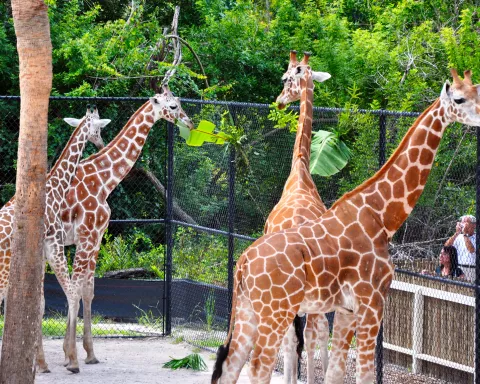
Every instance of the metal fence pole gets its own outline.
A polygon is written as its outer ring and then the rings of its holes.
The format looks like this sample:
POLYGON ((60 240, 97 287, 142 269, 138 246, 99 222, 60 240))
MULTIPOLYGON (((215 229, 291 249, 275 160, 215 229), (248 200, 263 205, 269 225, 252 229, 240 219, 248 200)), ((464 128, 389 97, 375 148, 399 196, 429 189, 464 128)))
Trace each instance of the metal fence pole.
MULTIPOLYGON (((384 355, 383 344, 383 322, 382 320, 377 338, 375 354, 376 358, 376 384, 383 384, 383 369, 384 363, 383 359, 384 355)), ((386 160, 386 114, 379 114, 379 168, 382 167, 386 160)))
POLYGON ((480 312, 480 251, 479 247, 480 235, 480 204, 479 206, 480 198, 480 131, 477 127, 476 135, 477 137, 477 155, 476 178, 476 252, 475 275, 475 363, 474 384, 480 384, 480 312))
POLYGON ((228 307, 230 310, 228 317, 228 329, 230 326, 230 316, 232 309, 233 284, 234 278, 234 241, 235 239, 233 235, 234 231, 235 213, 235 148, 231 147, 229 158, 229 186, 228 209, 228 307))
POLYGON ((165 326, 165 335, 171 335, 171 324, 172 282, 172 264, 173 246, 174 244, 172 223, 173 201, 173 194, 174 172, 173 168, 174 162, 174 125, 168 121, 167 126, 167 168, 166 172, 167 176, 166 195, 166 214, 165 221, 166 243, 165 277, 165 306, 164 310, 165 326))

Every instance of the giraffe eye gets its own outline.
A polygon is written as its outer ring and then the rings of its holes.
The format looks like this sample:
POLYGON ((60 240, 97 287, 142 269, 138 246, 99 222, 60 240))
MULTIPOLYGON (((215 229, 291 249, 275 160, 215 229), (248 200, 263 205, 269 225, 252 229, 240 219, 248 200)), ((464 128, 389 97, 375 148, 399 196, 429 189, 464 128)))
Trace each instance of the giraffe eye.
POLYGON ((169 107, 172 109, 173 110, 177 109, 177 105, 173 105, 169 107))
POLYGON ((467 101, 466 100, 465 98, 460 98, 458 99, 454 99, 454 102, 457 104, 461 104, 467 101))

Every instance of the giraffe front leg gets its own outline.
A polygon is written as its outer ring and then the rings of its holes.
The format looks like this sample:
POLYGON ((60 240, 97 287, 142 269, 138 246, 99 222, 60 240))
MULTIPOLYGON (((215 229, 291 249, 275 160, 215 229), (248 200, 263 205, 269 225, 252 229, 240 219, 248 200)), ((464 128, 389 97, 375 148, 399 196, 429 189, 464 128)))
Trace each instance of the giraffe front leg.
POLYGON ((288 329, 285 335, 283 340, 284 362, 284 384, 293 384, 297 383, 298 365, 298 359, 296 349, 298 341, 297 337, 295 333, 295 326, 293 323, 288 329))
POLYGON ((332 345, 331 352, 328 363, 325 380, 325 384, 343 384, 346 370, 346 361, 352 338, 355 331, 356 319, 355 315, 350 312, 345 312, 337 310, 335 314, 333 330, 332 345))
POLYGON ((252 384, 265 384, 270 383, 273 370, 278 353, 284 336, 288 328, 292 323, 295 317, 297 308, 290 311, 275 312, 270 316, 260 316, 258 324, 258 332, 249 368, 249 377, 252 384))
MULTIPOLYGON (((93 348, 91 307, 94 295, 94 270, 89 270, 84 282, 82 293, 83 309, 84 331, 83 342, 83 346, 87 354, 85 361, 86 364, 95 364, 99 363, 98 359, 95 356, 93 348)), ((95 258, 91 259, 95 261, 95 258)))
POLYGON ((375 367, 374 369, 376 340, 379 330, 383 315, 383 306, 379 309, 365 306, 360 308, 357 318, 357 329, 356 333, 357 345, 356 368, 356 384, 375 384, 375 367))
MULTIPOLYGON (((36 364, 38 368, 38 373, 50 373, 48 366, 45 359, 45 355, 43 345, 42 322, 41 320, 40 323, 39 328, 37 336, 36 359, 36 364)), ((44 286, 44 280, 42 276, 41 289, 40 312, 40 318, 42 321, 45 309, 44 286)))

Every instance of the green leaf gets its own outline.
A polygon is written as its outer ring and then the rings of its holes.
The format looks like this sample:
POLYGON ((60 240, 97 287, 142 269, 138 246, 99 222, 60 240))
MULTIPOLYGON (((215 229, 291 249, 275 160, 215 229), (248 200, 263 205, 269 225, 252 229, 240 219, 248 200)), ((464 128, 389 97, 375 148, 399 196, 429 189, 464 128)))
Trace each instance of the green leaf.
POLYGON ((211 122, 202 119, 196 129, 190 131, 190 135, 188 139, 186 139, 186 144, 190 146, 202 146, 206 142, 222 145, 229 140, 229 136, 223 132, 218 132, 214 133, 215 125, 211 122))
POLYGON ((319 131, 314 134, 311 146, 310 170, 311 174, 316 174, 327 177, 335 174, 344 168, 351 156, 351 151, 334 133, 326 131, 319 131))
POLYGON ((187 356, 181 359, 173 359, 167 362, 163 366, 163 368, 170 368, 174 370, 181 368, 185 368, 189 369, 190 368, 197 371, 206 371, 207 367, 204 361, 200 355, 196 353, 187 356))

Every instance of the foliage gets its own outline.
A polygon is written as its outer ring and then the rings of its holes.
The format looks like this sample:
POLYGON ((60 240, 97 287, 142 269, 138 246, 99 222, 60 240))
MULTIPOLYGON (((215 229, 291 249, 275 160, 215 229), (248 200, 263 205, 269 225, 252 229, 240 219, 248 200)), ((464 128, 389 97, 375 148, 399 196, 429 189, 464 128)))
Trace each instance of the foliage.
POLYGON ((322 130, 316 132, 312 141, 312 152, 310 166, 310 170, 311 174, 317 174, 321 176, 330 176, 338 172, 344 168, 351 156, 351 153, 348 147, 334 133, 322 130))
POLYGON ((157 274, 163 269, 164 255, 164 244, 155 245, 151 239, 142 231, 135 229, 133 233, 125 236, 119 235, 114 237, 107 231, 104 236, 103 242, 99 251, 96 270, 96 275, 101 278, 106 272, 116 270, 142 267, 157 274))
POLYGON ((206 299, 205 304, 205 312, 207 327, 207 331, 211 331, 215 316, 215 298, 214 291, 212 288, 209 293, 206 299))
POLYGON ((181 359, 173 359, 167 362, 163 366, 163 368, 169 368, 173 370, 177 369, 182 368, 192 369, 198 371, 206 371, 207 367, 202 357, 197 353, 193 353, 181 359))

